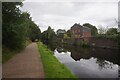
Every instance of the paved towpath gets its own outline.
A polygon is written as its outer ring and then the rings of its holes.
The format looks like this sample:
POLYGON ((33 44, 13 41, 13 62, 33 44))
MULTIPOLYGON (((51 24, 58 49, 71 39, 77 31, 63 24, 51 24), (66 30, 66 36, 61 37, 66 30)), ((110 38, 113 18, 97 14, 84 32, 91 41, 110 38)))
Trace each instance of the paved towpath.
POLYGON ((32 43, 26 47, 23 51, 17 54, 7 62, 5 64, 4 63, 2 67, 3 73, 2 71, 3 76, 1 77, 6 78, 44 78, 44 72, 42 63, 40 57, 38 50, 37 44, 36 43, 32 43))

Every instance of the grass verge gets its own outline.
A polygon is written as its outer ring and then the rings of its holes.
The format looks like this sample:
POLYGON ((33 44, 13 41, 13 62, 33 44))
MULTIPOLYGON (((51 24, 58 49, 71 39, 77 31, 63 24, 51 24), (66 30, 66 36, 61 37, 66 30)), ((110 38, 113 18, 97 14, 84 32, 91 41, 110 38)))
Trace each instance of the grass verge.
POLYGON ((4 64, 6 62, 15 55, 18 51, 16 50, 17 51, 13 51, 7 50, 5 48, 5 52, 3 49, 2 54, 2 64, 4 64))
MULTIPOLYGON (((15 55, 17 54, 15 53, 18 53, 22 50, 19 49, 15 50, 11 50, 3 46, 2 51, 2 64, 3 64, 13 57, 15 55)), ((27 46, 31 43, 33 43, 29 40, 26 40, 25 46, 27 46)))
POLYGON ((36 43, 38 44, 39 51, 41 56, 42 62, 44 67, 45 75, 46 78, 76 78, 77 80, 77 77, 69 70, 62 64, 59 62, 55 56, 53 56, 53 52, 47 48, 48 47, 40 42, 36 43))

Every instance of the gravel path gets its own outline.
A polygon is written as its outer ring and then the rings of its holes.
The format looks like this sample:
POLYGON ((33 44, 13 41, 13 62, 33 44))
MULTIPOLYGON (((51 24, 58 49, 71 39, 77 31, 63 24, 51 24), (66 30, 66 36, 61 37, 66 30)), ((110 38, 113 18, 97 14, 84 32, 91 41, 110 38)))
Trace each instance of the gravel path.
POLYGON ((33 44, 28 45, 23 51, 15 55, 14 57, 4 64, 3 65, 2 67, 3 73, 2 77, 5 78, 44 78, 44 72, 42 63, 40 57, 38 50, 37 44, 35 43, 31 43, 33 44))

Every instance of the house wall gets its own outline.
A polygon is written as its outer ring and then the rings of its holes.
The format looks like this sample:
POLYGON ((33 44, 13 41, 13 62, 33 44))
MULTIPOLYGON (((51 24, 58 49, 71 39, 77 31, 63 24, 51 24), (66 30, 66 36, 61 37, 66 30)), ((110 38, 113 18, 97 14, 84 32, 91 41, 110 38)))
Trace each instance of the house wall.
POLYGON ((81 26, 75 26, 71 28, 71 30, 73 34, 73 38, 88 37, 91 37, 91 31, 86 28, 84 28, 81 26))
POLYGON ((91 37, 91 32, 83 32, 83 37, 91 37))
POLYGON ((80 38, 82 35, 82 29, 81 31, 80 27, 74 27, 72 28, 71 29, 72 33, 73 33, 72 37, 75 38, 80 38))

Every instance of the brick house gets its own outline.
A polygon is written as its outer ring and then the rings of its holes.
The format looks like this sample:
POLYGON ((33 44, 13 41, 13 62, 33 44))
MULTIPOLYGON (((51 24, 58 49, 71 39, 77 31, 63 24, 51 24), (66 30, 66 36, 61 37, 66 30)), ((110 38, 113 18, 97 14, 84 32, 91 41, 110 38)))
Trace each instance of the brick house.
POLYGON ((80 38, 91 37, 91 32, 90 28, 83 26, 82 26, 79 24, 75 23, 71 28, 72 29, 70 29, 73 34, 72 37, 76 38, 80 38))

